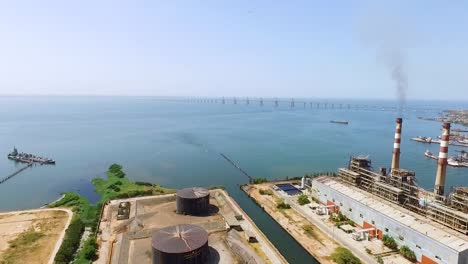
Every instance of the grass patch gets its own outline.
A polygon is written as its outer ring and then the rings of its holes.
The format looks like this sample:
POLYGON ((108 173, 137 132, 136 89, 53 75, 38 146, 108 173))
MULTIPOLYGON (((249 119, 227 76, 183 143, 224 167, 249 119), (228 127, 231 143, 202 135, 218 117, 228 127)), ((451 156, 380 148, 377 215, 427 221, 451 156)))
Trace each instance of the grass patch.
POLYGON ((109 170, 107 173, 107 179, 97 178, 92 180, 94 186, 97 193, 101 195, 101 201, 105 201, 115 199, 149 195, 154 195, 174 193, 176 190, 168 189, 164 188, 159 185, 155 185, 141 182, 136 183, 124 177, 122 179, 119 172, 113 172, 109 170))
POLYGON ((351 251, 346 248, 342 247, 338 247, 330 257, 335 263, 340 264, 360 264, 362 263, 357 257, 353 255, 351 251))
POLYGON ((253 184, 259 184, 264 183, 269 181, 265 178, 254 178, 252 181, 253 184))
POLYGON ((322 243, 321 240, 315 230, 313 225, 307 224, 305 225, 303 225, 302 228, 303 229, 305 234, 310 237, 322 243))
POLYGON ((259 192, 261 195, 269 195, 269 196, 273 195, 273 194, 272 190, 266 189, 260 189, 259 192))
POLYGON ((286 203, 283 199, 278 199, 277 202, 277 206, 275 206, 279 209, 290 209, 291 207, 290 205, 286 203))
POLYGON ((35 231, 34 228, 31 228, 26 231, 20 234, 18 237, 13 240, 8 242, 10 247, 4 252, 3 258, 0 262, 2 264, 21 263, 21 259, 25 254, 30 252, 35 249, 36 242, 46 236, 43 233, 35 231))

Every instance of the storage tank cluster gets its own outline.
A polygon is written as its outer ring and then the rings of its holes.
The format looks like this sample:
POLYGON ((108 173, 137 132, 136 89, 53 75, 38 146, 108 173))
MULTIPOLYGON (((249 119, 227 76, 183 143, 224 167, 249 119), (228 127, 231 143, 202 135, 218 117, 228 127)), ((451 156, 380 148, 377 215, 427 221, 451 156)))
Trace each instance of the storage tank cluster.
POLYGON ((177 208, 176 211, 178 214, 193 215, 205 215, 209 213, 209 203, 210 195, 208 190, 204 188, 194 187, 182 189, 177 191, 176 200, 176 204, 177 208))
POLYGON ((209 256, 208 237, 208 233, 203 228, 199 226, 187 224, 183 224, 181 225, 171 226, 162 229, 153 234, 152 239, 153 260, 153 264, 201 264, 207 261, 209 256))

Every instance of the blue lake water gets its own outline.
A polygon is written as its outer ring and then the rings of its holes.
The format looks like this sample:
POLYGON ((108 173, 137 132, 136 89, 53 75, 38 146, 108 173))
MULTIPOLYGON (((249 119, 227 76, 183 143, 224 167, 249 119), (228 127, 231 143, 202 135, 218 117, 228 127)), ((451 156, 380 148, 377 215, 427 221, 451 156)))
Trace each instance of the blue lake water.
MULTIPOLYGON (((153 182, 172 188, 195 186, 224 185, 232 196, 256 222, 287 258, 295 263, 310 263, 311 257, 303 250, 244 194, 239 189, 239 185, 247 182, 247 177, 222 158, 218 153, 224 153, 254 177, 281 178, 288 176, 299 176, 316 171, 334 171, 346 165, 350 155, 362 154, 369 155, 375 167, 389 167, 391 161, 396 111, 380 111, 381 107, 394 106, 394 101, 364 101, 328 100, 335 105, 335 109, 320 109, 305 107, 299 104, 292 110, 286 102, 275 108, 271 102, 264 105, 239 103, 230 104, 170 102, 150 97, 0 97, 0 154, 5 155, 0 161, 0 177, 4 177, 23 166, 7 159, 6 155, 15 145, 19 150, 53 158, 58 162, 55 166, 36 166, 21 173, 0 186, 0 211, 38 207, 55 199, 64 191, 74 191, 85 195, 94 202, 99 198, 92 190, 91 178, 103 176, 110 163, 121 163, 130 179, 153 182), (372 110, 357 109, 336 109, 339 103, 375 106, 372 110), (331 124, 329 120, 349 120, 349 125, 331 124)), ((434 137, 439 136, 441 124, 437 122, 418 120, 416 116, 433 116, 447 108, 468 108, 468 102, 409 102, 407 106, 412 109, 404 112, 403 135, 401 149, 401 166, 416 171, 419 184, 428 189, 432 188, 437 164, 435 160, 426 159, 423 154, 426 149, 438 153, 438 145, 428 145, 410 141, 411 136, 424 135, 434 137)), ((448 167, 447 186, 468 185, 468 169, 448 167)), ((450 146, 451 155, 459 148, 450 146)))

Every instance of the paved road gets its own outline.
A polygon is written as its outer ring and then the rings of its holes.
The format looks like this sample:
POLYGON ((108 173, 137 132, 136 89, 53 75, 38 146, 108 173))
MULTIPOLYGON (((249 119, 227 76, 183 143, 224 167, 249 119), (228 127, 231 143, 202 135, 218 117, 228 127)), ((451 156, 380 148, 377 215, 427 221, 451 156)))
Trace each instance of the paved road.
POLYGON ((50 258, 48 262, 48 264, 53 264, 54 262, 55 256, 57 253, 61 245, 65 235, 65 232, 69 225, 71 221, 73 214, 74 213, 70 210, 65 208, 46 208, 42 209, 38 209, 26 210, 19 211, 1 212, 0 215, 11 214, 18 214, 26 212, 34 212, 55 211, 62 211, 67 213, 68 215, 68 219, 66 224, 57 241, 50 258))
POLYGON ((324 224, 322 220, 311 212, 306 212, 307 208, 305 208, 296 203, 295 199, 298 199, 295 197, 285 197, 283 196, 286 202, 291 205, 294 209, 309 221, 315 225, 323 232, 327 234, 335 240, 340 244, 350 249, 363 262, 367 264, 372 264, 377 263, 375 258, 371 257, 364 251, 364 247, 357 242, 350 238, 348 234, 339 231, 334 233, 335 226, 332 229, 324 224))

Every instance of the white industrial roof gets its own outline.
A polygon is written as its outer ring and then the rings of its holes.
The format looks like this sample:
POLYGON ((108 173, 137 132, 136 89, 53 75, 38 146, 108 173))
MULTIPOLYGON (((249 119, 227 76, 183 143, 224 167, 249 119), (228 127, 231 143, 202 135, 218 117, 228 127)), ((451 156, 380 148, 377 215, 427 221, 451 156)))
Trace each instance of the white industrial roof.
POLYGON ((468 250, 468 236, 449 229, 431 221, 406 209, 390 203, 371 194, 354 187, 344 185, 329 177, 324 176, 314 179, 341 193, 389 217, 433 239, 434 240, 444 244, 458 252, 468 250))

